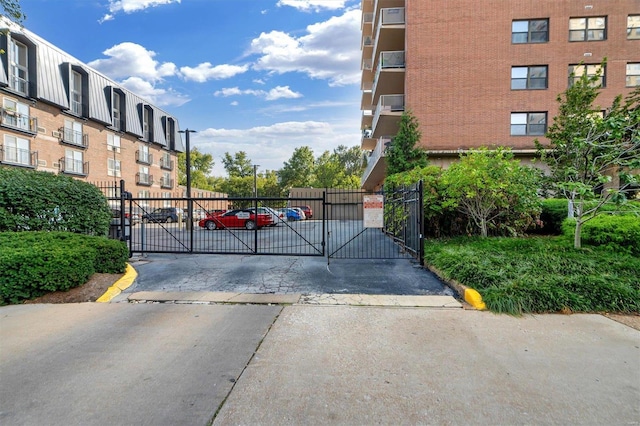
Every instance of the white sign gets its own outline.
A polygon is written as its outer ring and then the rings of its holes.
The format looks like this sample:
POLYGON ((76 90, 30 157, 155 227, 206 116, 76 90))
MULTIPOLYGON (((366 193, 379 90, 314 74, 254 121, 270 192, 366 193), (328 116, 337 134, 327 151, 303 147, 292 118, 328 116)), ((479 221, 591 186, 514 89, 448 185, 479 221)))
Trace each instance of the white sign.
POLYGON ((238 212, 236 215, 238 219, 249 219, 250 217, 250 213, 248 212, 238 212))
POLYGON ((384 200, 383 195, 363 195, 363 204, 364 214, 363 212, 364 226, 366 228, 383 228, 383 210, 384 200))

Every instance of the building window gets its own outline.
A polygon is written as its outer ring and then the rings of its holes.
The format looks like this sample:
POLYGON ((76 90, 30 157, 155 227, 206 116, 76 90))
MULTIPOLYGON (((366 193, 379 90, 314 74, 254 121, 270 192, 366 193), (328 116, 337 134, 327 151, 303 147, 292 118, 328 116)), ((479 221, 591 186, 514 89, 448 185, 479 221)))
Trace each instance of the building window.
POLYGON ((153 160, 152 156, 149 152, 149 146, 145 144, 140 144, 139 149, 136 153, 136 161, 140 163, 148 164, 152 164, 153 160))
POLYGON ((62 170, 64 173, 79 174, 86 174, 84 169, 83 152, 69 149, 65 149, 65 156, 62 160, 62 170))
POLYGON ((62 141, 66 143, 83 147, 87 148, 87 142, 86 137, 83 133, 83 127, 82 123, 70 120, 65 120, 65 126, 61 129, 62 135, 62 141))
POLYGON ((112 109, 113 117, 112 119, 113 123, 113 127, 117 130, 122 130, 122 126, 121 115, 122 97, 120 93, 113 91, 113 96, 112 109))
POLYGON ((171 156, 168 152, 164 152, 160 160, 160 167, 164 169, 171 170, 173 170, 173 161, 171 160, 171 156))
POLYGON ((636 87, 640 86, 640 63, 628 63, 626 66, 626 87, 636 87))
POLYGON ((627 19, 627 39, 640 40, 640 15, 630 15, 627 19))
POLYGON ((114 159, 110 158, 108 160, 108 166, 107 175, 109 176, 113 176, 120 177, 121 175, 121 161, 113 158, 114 159))
POLYGON ((150 191, 148 190, 142 190, 138 191, 138 198, 150 198, 150 191))
POLYGON ((107 142, 108 150, 111 151, 120 152, 121 144, 121 137, 118 135, 110 133, 107 133, 107 142))
POLYGON ((163 176, 161 180, 161 187, 166 188, 171 188, 173 187, 172 183, 171 174, 170 172, 163 172, 163 176))
POLYGON ((147 141, 152 141, 153 137, 153 114, 151 108, 147 106, 143 106, 143 139, 147 141))
POLYGON ((175 138, 175 123, 173 119, 167 117, 165 120, 165 136, 167 144, 168 149, 172 149, 174 148, 175 138))
POLYGON ((569 78, 569 87, 576 83, 586 73, 588 77, 594 77, 599 74, 599 78, 591 84, 594 87, 600 86, 605 88, 605 83, 606 81, 605 76, 606 68, 603 70, 602 65, 596 64, 598 65, 573 65, 569 66, 568 70, 569 78))
POLYGON ((10 85, 11 89, 24 95, 25 96, 29 96, 29 82, 28 77, 29 73, 28 66, 28 50, 27 46, 15 40, 11 40, 9 49, 10 51, 9 59, 10 65, 10 85))
POLYGON ((140 185, 152 185, 153 183, 153 178, 149 173, 149 167, 144 166, 140 166, 139 171, 139 172, 136 177, 136 183, 140 185))
POLYGON ((32 166, 31 161, 30 142, 29 140, 8 135, 5 135, 4 140, 3 155, 1 158, 3 162, 26 166, 32 166))
POLYGON ((518 44, 527 43, 539 43, 548 42, 549 38, 549 19, 539 19, 537 20, 518 20, 512 22, 512 43, 518 44))
POLYGON ((82 75, 75 71, 71 71, 70 76, 70 98, 71 112, 76 115, 83 116, 82 99, 82 75))
POLYGON ((547 66, 527 66, 525 67, 512 67, 511 72, 511 90, 537 89, 547 89, 547 66))
POLYGON ((544 136, 546 132, 547 112, 526 112, 524 113, 511 113, 511 136, 544 136))
POLYGON ((12 100, 14 99, 4 98, 3 103, 2 120, 2 124, 12 128, 35 133, 35 128, 33 120, 29 116, 29 105, 12 100))
POLYGON ((600 41, 606 39, 606 17, 591 17, 589 18, 571 18, 569 21, 569 41, 573 42, 578 41, 600 41))

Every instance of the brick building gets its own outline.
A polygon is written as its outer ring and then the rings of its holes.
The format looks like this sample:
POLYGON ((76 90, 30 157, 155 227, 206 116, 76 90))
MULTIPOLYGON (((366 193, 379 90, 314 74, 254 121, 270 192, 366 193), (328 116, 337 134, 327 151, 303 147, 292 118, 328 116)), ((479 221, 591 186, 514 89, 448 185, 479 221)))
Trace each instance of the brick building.
POLYGON ((378 189, 385 178, 385 147, 391 143, 403 111, 410 110, 419 122, 422 137, 419 144, 427 150, 431 164, 447 166, 466 150, 483 146, 509 146, 522 161, 530 161, 535 154, 534 139, 545 142, 544 133, 558 111, 557 96, 569 86, 571 73, 594 73, 605 57, 607 61, 603 74, 603 89, 596 102, 605 109, 618 94, 625 95, 640 84, 640 0, 475 0, 362 0, 362 148, 370 152, 369 162, 362 178, 362 188, 378 189))
POLYGON ((0 16, 0 47, 6 52, 1 55, 0 78, 1 117, 0 124, 0 165, 61 173, 92 183, 109 183, 124 179, 127 190, 137 197, 179 197, 183 195, 177 184, 177 153, 184 151, 176 118, 32 33, 0 16))

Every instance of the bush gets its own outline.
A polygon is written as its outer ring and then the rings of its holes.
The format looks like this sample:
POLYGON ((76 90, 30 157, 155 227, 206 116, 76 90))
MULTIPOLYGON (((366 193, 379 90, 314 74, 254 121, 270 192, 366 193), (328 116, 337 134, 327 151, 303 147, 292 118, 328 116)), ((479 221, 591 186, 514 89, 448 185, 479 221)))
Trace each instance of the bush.
POLYGON ((0 232, 0 268, 3 272, 0 276, 0 305, 14 303, 40 296, 48 292, 67 290, 85 283, 94 272, 109 273, 124 273, 128 256, 128 250, 124 242, 99 237, 59 232, 0 232))
POLYGON ((0 232, 7 231, 64 231, 96 235, 106 235, 109 229, 111 214, 106 198, 98 188, 90 184, 62 175, 16 168, 0 168, 0 232))
POLYGON ((557 312, 640 312, 640 257, 607 250, 600 247, 573 249, 572 238, 554 237, 511 238, 460 238, 449 240, 430 240, 425 243, 425 262, 441 271, 446 279, 452 279, 477 290, 490 311, 514 314, 557 312))
POLYGON ((542 232, 553 235, 558 235, 562 234, 562 224, 568 215, 568 201, 565 199, 546 199, 542 201, 542 209, 540 219, 543 224, 542 232))
MULTIPOLYGON (((582 232, 582 240, 584 244, 588 244, 594 246, 599 246, 610 251, 623 253, 640 256, 640 217, 633 215, 619 215, 601 214, 590 220, 583 225, 582 232)), ((563 222, 563 231, 565 235, 572 236, 575 228, 575 220, 568 219, 563 222)))

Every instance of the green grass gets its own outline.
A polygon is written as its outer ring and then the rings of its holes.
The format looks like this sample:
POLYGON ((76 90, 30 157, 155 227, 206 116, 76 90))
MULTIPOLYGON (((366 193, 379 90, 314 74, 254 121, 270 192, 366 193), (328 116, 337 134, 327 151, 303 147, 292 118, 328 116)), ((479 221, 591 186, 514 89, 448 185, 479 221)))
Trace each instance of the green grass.
POLYGON ((505 238, 460 238, 448 240, 428 240, 425 244, 425 262, 441 271, 445 278, 455 280, 478 291, 489 309, 493 311, 514 314, 569 311, 574 312, 614 312, 623 313, 640 312, 640 257, 596 247, 589 247, 578 250, 574 249, 570 237, 505 238))

